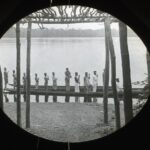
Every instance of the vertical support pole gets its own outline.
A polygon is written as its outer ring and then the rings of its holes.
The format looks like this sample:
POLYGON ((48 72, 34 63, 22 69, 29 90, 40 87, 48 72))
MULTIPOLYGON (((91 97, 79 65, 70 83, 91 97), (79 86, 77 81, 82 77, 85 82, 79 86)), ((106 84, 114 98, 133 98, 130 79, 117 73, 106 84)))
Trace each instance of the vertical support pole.
POLYGON ((146 58, 147 60, 147 65, 148 79, 148 83, 149 91, 150 93, 150 54, 147 50, 146 58))
POLYGON ((30 19, 28 23, 27 34, 27 55, 26 62, 27 60, 26 65, 26 128, 30 128, 30 61, 31 57, 30 59, 31 55, 31 30, 32 26, 31 21, 30 19))
POLYGON ((120 42, 120 46, 122 62, 123 81, 124 95, 124 105, 125 119, 125 123, 128 123, 133 117, 132 94, 131 78, 130 67, 130 62, 128 49, 127 34, 127 27, 124 23, 120 21, 119 24, 119 28, 120 42))
POLYGON ((1 70, 1 66, 0 69, 0 109, 4 110, 3 109, 3 79, 1 70))
POLYGON ((45 92, 46 90, 45 99, 45 103, 49 102, 48 101, 49 95, 48 97, 47 91, 48 93, 48 85, 46 85, 45 92))
POLYGON ((116 85, 116 58, 114 48, 112 36, 111 32, 110 23, 111 22, 109 17, 108 17, 105 19, 106 33, 109 40, 108 42, 110 43, 108 44, 111 58, 111 81, 113 94, 115 107, 116 124, 116 129, 119 129, 121 127, 120 120, 120 103, 118 99, 118 97, 116 85))
POLYGON ((36 102, 39 103, 39 95, 36 95, 36 102))
POLYGON ((21 126, 21 103, 20 88, 20 24, 19 21, 16 25, 16 46, 17 50, 16 65, 16 72, 17 84, 16 88, 17 92, 16 98, 17 110, 17 125, 20 126, 21 126))
POLYGON ((103 95, 104 111, 104 123, 107 124, 108 124, 108 95, 109 79, 109 44, 108 46, 109 42, 109 38, 107 33, 106 35, 107 30, 106 32, 107 28, 105 27, 107 26, 106 24, 105 26, 106 22, 104 22, 105 32, 105 45, 106 49, 105 62, 105 68, 103 74, 103 82, 104 86, 103 91, 104 95, 103 95))

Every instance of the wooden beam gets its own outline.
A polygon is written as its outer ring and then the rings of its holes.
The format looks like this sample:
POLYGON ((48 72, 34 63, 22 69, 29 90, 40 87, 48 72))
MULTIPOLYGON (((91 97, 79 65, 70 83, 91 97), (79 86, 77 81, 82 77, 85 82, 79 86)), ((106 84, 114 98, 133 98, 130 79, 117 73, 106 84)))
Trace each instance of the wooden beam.
MULTIPOLYGON (((47 92, 44 90, 38 89, 40 90, 30 89, 30 95, 50 95, 54 96, 52 95, 59 96, 67 96, 65 95, 72 96, 79 96, 83 97, 88 95, 88 94, 83 91, 82 91, 79 93, 77 93, 73 91, 68 92, 64 91, 57 91, 59 90, 55 91, 49 90, 47 92)), ((100 92, 90 92, 89 91, 89 96, 94 97, 103 97, 103 91, 98 91, 100 92)), ((133 88, 133 98, 138 98, 138 94, 142 94, 144 92, 141 90, 136 89, 134 90, 133 88)), ((4 93, 9 94, 15 94, 16 92, 16 90, 14 89, 8 89, 8 87, 4 93)), ((109 98, 113 98, 113 91, 111 90, 112 91, 108 91, 108 96, 109 98)), ((123 98, 123 93, 121 90, 119 93, 118 91, 118 96, 123 98)), ((21 90, 21 94, 25 94, 25 92, 22 88, 21 90)))
POLYGON ((112 36, 111 31, 110 24, 111 22, 109 17, 107 17, 105 21, 106 31, 107 36, 109 40, 108 44, 111 58, 111 82, 112 88, 114 99, 115 109, 116 123, 116 127, 118 130, 121 126, 120 119, 120 105, 119 103, 117 90, 116 85, 116 58, 114 48, 112 36))
MULTIPOLYGON (((47 19, 53 19, 51 20, 58 19, 65 19, 69 20, 74 19, 92 19, 90 20, 95 19, 101 19, 101 18, 103 19, 107 16, 91 16, 93 17, 89 16, 71 16, 73 17, 69 16, 71 17, 67 16, 69 17, 63 16, 65 17, 61 16, 63 17, 59 17, 45 16, 39 16, 41 17, 33 16, 27 16, 26 19, 31 19, 31 23, 32 21, 32 19, 38 19, 36 18, 47 19)), ((111 20, 118 20, 116 18, 112 17, 111 16, 111 20)))
POLYGON ((20 24, 19 21, 16 25, 16 48, 17 52, 16 55, 17 53, 16 60, 16 71, 17 75, 16 73, 17 81, 17 96, 16 94, 17 98, 16 96, 17 111, 17 125, 20 126, 21 126, 21 104, 20 89, 20 62, 21 64, 20 57, 21 57, 20 54, 20 24))
POLYGON ((106 34, 107 30, 106 32, 107 28, 105 27, 108 25, 105 25, 107 23, 105 20, 105 24, 104 22, 105 30, 105 45, 106 49, 105 47, 106 51, 105 62, 105 67, 103 76, 104 86, 104 94, 103 98, 104 108, 104 123, 107 124, 108 124, 108 94, 109 80, 109 38, 107 32, 106 34))
POLYGON ((30 61, 31 57, 30 59, 31 55, 31 31, 32 25, 30 21, 30 19, 28 23, 27 34, 27 51, 26 66, 26 128, 30 128, 30 61))
POLYGON ((2 75, 1 66, 0 67, 0 109, 4 110, 3 109, 3 79, 2 75))
POLYGON ((130 66, 130 62, 128 49, 127 34, 127 27, 124 23, 120 21, 119 24, 119 28, 120 42, 120 46, 122 62, 122 67, 123 79, 124 95, 124 105, 125 119, 125 123, 127 123, 133 118, 133 114, 132 97, 132 90, 131 79, 130 66))
MULTIPOLYGON (((58 19, 54 18, 55 19, 51 18, 47 18, 38 20, 35 18, 34 17, 31 21, 31 23, 40 24, 38 23, 43 24, 68 24, 83 23, 93 23, 100 22, 104 22, 105 17, 101 18, 97 18, 97 17, 92 19, 88 18, 82 18, 82 20, 79 18, 80 19, 76 18, 74 20, 71 18, 65 18, 60 20, 60 17, 59 19, 57 18, 58 19)), ((112 19, 111 22, 118 22, 118 20, 114 19, 112 19)), ((23 20, 21 20, 21 23, 27 23, 27 21, 23 20)))

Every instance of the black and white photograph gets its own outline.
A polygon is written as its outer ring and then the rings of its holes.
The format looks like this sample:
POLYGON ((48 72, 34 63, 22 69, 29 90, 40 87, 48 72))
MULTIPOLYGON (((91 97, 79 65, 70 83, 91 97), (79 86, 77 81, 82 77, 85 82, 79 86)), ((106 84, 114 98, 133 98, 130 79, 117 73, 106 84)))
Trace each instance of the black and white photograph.
POLYGON ((85 7, 77 5, 62 5, 39 10, 21 19, 8 30, 0 40, 0 95, 0 107, 9 118, 12 121, 24 130, 34 135, 53 141, 75 143, 89 141, 101 138, 111 134, 123 127, 133 119, 142 109, 147 101, 150 89, 150 56, 144 44, 138 35, 126 24, 110 14, 90 7, 85 7))

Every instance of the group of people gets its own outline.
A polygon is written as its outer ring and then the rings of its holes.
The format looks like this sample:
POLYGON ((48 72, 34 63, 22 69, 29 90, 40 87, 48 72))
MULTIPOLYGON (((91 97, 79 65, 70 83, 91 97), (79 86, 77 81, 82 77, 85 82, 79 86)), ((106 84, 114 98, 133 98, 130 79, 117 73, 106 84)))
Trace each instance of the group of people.
MULTIPOLYGON (((9 70, 8 72, 6 66, 4 69, 4 88, 6 89, 9 82, 8 77, 9 70)), ((13 81, 13 83, 16 87, 17 82, 17 78, 15 70, 12 71, 13 81)))
MULTIPOLYGON (((93 84, 91 84, 90 80, 91 78, 89 73, 87 72, 85 72, 84 81, 85 91, 87 92, 92 91, 93 88, 93 92, 96 92, 98 84, 98 76, 96 71, 94 71, 93 74, 93 84)), ((70 91, 70 79, 72 78, 71 71, 70 73, 69 68, 66 68, 65 75, 65 81, 66 91, 70 91)), ((80 92, 80 87, 79 89, 80 81, 80 74, 79 76, 78 72, 75 72, 74 78, 75 84, 75 92, 80 92)), ((7 88, 8 80, 8 72, 6 68, 4 68, 4 82, 5 88, 7 88)), ((57 79, 55 75, 55 72, 52 72, 52 78, 53 88, 56 89, 57 89, 57 79)), ((48 86, 49 77, 47 73, 44 73, 44 85, 46 89, 48 86)), ((12 73, 13 79, 13 83, 15 87, 17 83, 17 78, 15 70, 13 70, 12 73)), ((37 73, 35 73, 35 88, 37 89, 39 85, 39 78, 37 73)), ((23 80, 23 84, 25 87, 26 83, 26 75, 27 74, 23 73, 22 82, 23 80)))
MULTIPOLYGON (((92 84, 91 81, 91 77, 89 73, 87 72, 86 71, 83 79, 84 83, 84 92, 88 93, 89 92, 97 92, 98 82, 98 75, 96 71, 93 71, 92 80, 92 84)), ((69 69, 70 68, 66 68, 65 73, 65 83, 66 91, 70 92, 70 81, 72 77, 71 73, 69 69)), ((74 78, 74 83, 75 81, 74 90, 77 93, 81 92, 80 91, 80 76, 77 71, 76 73, 75 71, 74 78)), ((58 80, 56 76, 55 77, 55 72, 52 72, 52 84, 53 90, 57 90, 57 80, 58 80)), ((6 90, 8 82, 8 72, 5 66, 4 71, 4 84, 6 90)), ((44 85, 45 89, 49 89, 48 88, 49 77, 47 73, 44 73, 44 85)), ((13 78, 13 82, 14 88, 16 87, 17 83, 17 78, 15 70, 13 70, 12 73, 13 78)), ((35 88, 38 89, 39 87, 39 78, 37 73, 35 73, 35 88)), ((25 88, 27 80, 26 74, 24 72, 23 74, 22 80, 23 82, 23 87, 25 88)), ((118 85, 119 81, 119 78, 117 78, 116 81, 117 87, 117 91, 120 91, 120 89, 118 85)), ((78 101, 80 100, 78 96, 76 96, 75 99, 76 102, 80 102, 78 101)), ((97 102, 97 99, 95 98, 93 98, 93 102, 97 102)), ((65 97, 68 99, 70 99, 67 96, 65 97)), ((66 101, 68 101, 67 99, 66 101)))

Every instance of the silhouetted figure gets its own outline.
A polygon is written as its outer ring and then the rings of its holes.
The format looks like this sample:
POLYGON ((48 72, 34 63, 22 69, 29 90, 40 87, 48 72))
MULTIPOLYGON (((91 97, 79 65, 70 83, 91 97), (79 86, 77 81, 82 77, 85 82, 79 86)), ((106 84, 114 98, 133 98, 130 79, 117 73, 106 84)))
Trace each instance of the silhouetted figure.
MULTIPOLYGON (((88 83, 89 85, 88 72, 85 72, 84 81, 84 91, 87 95, 89 88, 88 85, 89 87, 88 83)), ((88 102, 88 96, 85 96, 84 98, 84 102, 88 102)))
MULTIPOLYGON (((35 89, 38 89, 39 87, 39 78, 36 72, 35 75, 35 89)), ((36 101, 38 104, 39 100, 39 95, 34 96, 36 97, 36 101)))
MULTIPOLYGON (((44 73, 44 84, 46 92, 48 89, 48 84, 49 78, 47 74, 48 73, 44 73)), ((45 102, 48 102, 48 95, 46 93, 45 98, 45 102)))
MULTIPOLYGON (((65 75, 65 81, 66 91, 69 92, 70 90, 70 82, 71 74, 68 68, 66 68, 65 75)), ((65 102, 69 102, 69 96, 66 96, 65 101, 65 102)))
MULTIPOLYGON (((78 72, 75 72, 75 79, 74 77, 75 81, 75 92, 78 93, 80 92, 80 87, 79 89, 80 81, 80 75, 78 75, 78 72)), ((75 102, 79 102, 80 101, 78 96, 75 97, 75 102)))
POLYGON ((4 71, 4 82, 5 88, 4 86, 5 90, 7 88, 8 80, 8 72, 5 66, 4 71))
MULTIPOLYGON (((96 71, 94 71, 93 74, 93 92, 97 92, 98 80, 98 76, 96 71)), ((97 98, 94 97, 93 100, 93 102, 97 102, 97 98)))
POLYGON ((17 84, 17 79, 16 74, 14 69, 13 71, 13 76, 12 74, 13 78, 13 82, 14 88, 14 90, 17 84))
MULTIPOLYGON (((57 79, 54 72, 52 72, 52 83, 53 83, 52 87, 54 91, 57 90, 57 79)), ((54 95, 53 98, 53 102, 57 102, 57 96, 54 95)))

